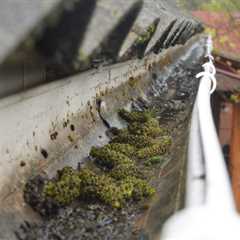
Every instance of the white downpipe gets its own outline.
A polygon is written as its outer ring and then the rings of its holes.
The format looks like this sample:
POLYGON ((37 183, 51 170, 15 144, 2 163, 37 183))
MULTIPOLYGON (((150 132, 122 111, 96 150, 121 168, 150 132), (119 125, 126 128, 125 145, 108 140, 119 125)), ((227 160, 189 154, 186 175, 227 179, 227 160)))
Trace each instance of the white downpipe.
MULTIPOLYGON (((210 54, 213 48, 213 44, 210 35, 207 40, 207 50, 206 57, 208 57, 209 61, 203 65, 204 71, 196 76, 197 78, 201 77, 201 80, 197 97, 196 103, 196 107, 198 110, 198 119, 200 131, 199 139, 201 138, 205 167, 206 183, 206 204, 211 205, 212 207, 229 210, 235 210, 234 202, 228 174, 219 142, 213 119, 212 115, 212 111, 210 101, 211 94, 215 91, 216 87, 216 81, 215 77, 216 71, 215 67, 213 63, 214 57, 210 54), (218 201, 218 198, 221 198, 221 201, 218 201)), ((195 160, 188 159, 190 162, 195 160)))
POLYGON ((187 175, 186 205, 184 210, 180 211, 170 218, 164 226, 162 231, 161 240, 235 240, 239 239, 240 233, 240 219, 236 212, 234 200, 229 178, 217 135, 213 120, 210 102, 210 97, 216 88, 215 69, 213 62, 213 58, 211 54, 212 46, 212 41, 210 36, 207 41, 207 56, 210 61, 203 65, 204 71, 196 76, 201 78, 199 89, 193 112, 191 129, 190 134, 187 175))
POLYGON ((198 109, 196 105, 194 107, 190 133, 189 139, 192 139, 189 143, 189 148, 188 153, 189 159, 194 159, 194 161, 189 161, 187 167, 187 184, 186 203, 186 207, 190 207, 197 206, 203 203, 205 199, 205 186, 206 188, 205 179, 205 168, 203 158, 201 140, 199 137, 200 135, 200 131, 198 115, 198 109))
POLYGON ((201 81, 197 102, 199 119, 199 123, 202 141, 203 149, 204 160, 206 168, 206 204, 210 205, 216 208, 226 208, 226 210, 234 210, 234 205, 233 196, 227 171, 222 152, 218 139, 213 120, 211 108, 210 103, 210 97, 209 90, 211 87, 211 82, 207 77, 203 77, 201 81))

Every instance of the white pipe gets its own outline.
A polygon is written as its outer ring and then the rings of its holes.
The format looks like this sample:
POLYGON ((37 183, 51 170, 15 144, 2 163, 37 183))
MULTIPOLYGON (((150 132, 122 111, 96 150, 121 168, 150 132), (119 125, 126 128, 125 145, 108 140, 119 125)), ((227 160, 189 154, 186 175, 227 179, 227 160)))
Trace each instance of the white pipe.
POLYGON ((213 120, 210 102, 210 95, 216 89, 215 69, 213 63, 213 57, 211 56, 212 42, 210 38, 207 39, 207 57, 209 57, 209 62, 203 65, 205 71, 196 76, 201 78, 200 86, 194 109, 190 137, 188 161, 188 173, 186 200, 186 208, 172 216, 165 224, 162 231, 161 240, 235 240, 239 239, 240 233, 240 219, 236 211, 229 179, 222 152, 221 150, 213 120), (195 181, 194 176, 197 176, 204 172, 207 178, 200 183, 195 181))
POLYGON ((211 81, 205 75, 201 80, 197 101, 199 116, 199 122, 202 140, 203 150, 206 168, 207 189, 206 196, 206 204, 210 204, 214 207, 219 209, 226 208, 226 210, 235 210, 234 205, 233 196, 225 163, 218 139, 213 120, 211 108, 210 103, 210 97, 211 81))
POLYGON ((233 196, 228 175, 221 148, 219 142, 214 123, 212 113, 210 102, 210 98, 211 94, 215 91, 216 87, 216 79, 215 77, 216 71, 215 67, 213 63, 214 58, 211 54, 213 46, 212 38, 209 36, 206 43, 206 57, 208 57, 209 61, 203 65, 204 70, 205 71, 197 75, 197 78, 201 77, 201 81, 196 102, 198 111, 199 123, 201 135, 200 135, 203 147, 203 153, 205 162, 206 170, 207 183, 206 196, 206 203, 210 204, 216 208, 226 208, 234 211, 234 205, 233 196), (217 200, 221 197, 221 201, 217 200))
POLYGON ((186 207, 191 207, 199 205, 203 203, 205 198, 205 170, 202 151, 201 139, 199 138, 200 134, 199 122, 198 115, 198 109, 196 104, 195 104, 192 116, 191 126, 189 139, 188 158, 192 160, 188 162, 187 169, 187 184, 186 203, 186 207))

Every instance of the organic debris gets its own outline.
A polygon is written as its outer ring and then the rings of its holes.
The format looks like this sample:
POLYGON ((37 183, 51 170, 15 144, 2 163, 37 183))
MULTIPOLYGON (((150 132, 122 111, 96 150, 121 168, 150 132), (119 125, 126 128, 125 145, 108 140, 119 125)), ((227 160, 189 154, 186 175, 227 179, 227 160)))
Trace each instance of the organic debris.
POLYGON ((135 111, 129 112, 123 109, 119 110, 119 116, 128 123, 128 127, 124 129, 115 129, 115 135, 109 144, 102 147, 92 147, 89 155, 94 160, 95 168, 85 167, 82 169, 77 170, 70 167, 65 167, 57 173, 56 177, 52 179, 44 179, 41 183, 41 187, 35 188, 34 184, 39 182, 31 180, 27 183, 25 190, 25 200, 36 210, 43 215, 47 214, 56 213, 56 209, 67 206, 77 200, 89 202, 99 202, 110 206, 113 208, 122 208, 130 201, 140 201, 150 197, 155 193, 155 189, 150 185, 148 177, 144 175, 143 169, 146 165, 151 166, 156 163, 155 159, 167 152, 171 144, 171 138, 167 135, 165 130, 160 127, 157 119, 153 111, 135 111), (50 210, 52 206, 55 210, 50 210))

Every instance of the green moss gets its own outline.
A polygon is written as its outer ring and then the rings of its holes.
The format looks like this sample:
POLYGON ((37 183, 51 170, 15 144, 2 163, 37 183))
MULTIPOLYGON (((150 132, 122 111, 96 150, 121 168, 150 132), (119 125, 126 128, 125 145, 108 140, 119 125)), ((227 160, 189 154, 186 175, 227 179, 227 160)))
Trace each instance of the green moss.
POLYGON ((125 196, 127 195, 128 197, 130 197, 135 200, 142 200, 145 198, 151 197, 155 193, 155 189, 148 184, 147 181, 134 177, 128 177, 121 182, 121 184, 120 189, 122 186, 123 191, 125 191, 125 196), (128 196, 127 194, 126 193, 128 193, 128 196))
POLYGON ((124 202, 124 198, 119 188, 116 184, 113 179, 105 175, 97 175, 92 172, 88 170, 84 170, 86 171, 80 173, 82 180, 83 184, 82 185, 82 197, 83 199, 92 200, 97 200, 102 202, 115 208, 120 208, 124 202))
POLYGON ((121 180, 130 176, 134 176, 136 177, 140 175, 140 174, 135 164, 131 163, 132 164, 121 164, 117 166, 111 171, 110 176, 115 179, 117 180, 121 180))
POLYGON ((98 200, 102 202, 115 208, 120 208, 124 206, 125 201, 130 199, 139 200, 152 196, 155 192, 154 188, 153 188, 144 180, 138 178, 131 175, 126 176, 119 182, 108 176, 104 175, 98 176, 91 173, 85 171, 84 176, 82 179, 83 184, 82 187, 82 192, 81 196, 85 196, 87 199, 98 200))
POLYGON ((134 159, 149 159, 144 162, 145 167, 160 163, 162 160, 159 155, 164 154, 168 149, 171 144, 171 138, 167 136, 163 137, 166 131, 160 128, 158 120, 154 118, 154 114, 150 111, 139 112, 137 111, 130 112, 123 110, 119 111, 120 116, 128 122, 128 128, 122 129, 114 129, 115 136, 111 142, 100 148, 92 147, 89 155, 94 158, 94 163, 108 172, 98 170, 98 174, 87 168, 77 171, 70 167, 66 167, 59 171, 56 178, 46 183, 44 187, 44 195, 53 199, 62 205, 66 205, 70 204, 76 199, 81 199, 87 201, 99 201, 115 208, 120 208, 124 206, 125 202, 130 199, 139 200, 152 196, 156 191, 151 187, 146 180, 143 180, 144 173, 139 171, 134 159))
POLYGON ((120 188, 118 187, 113 179, 105 175, 98 175, 88 169, 84 169, 80 171, 76 171, 69 168, 67 169, 63 169, 60 173, 60 178, 48 182, 44 187, 44 192, 45 196, 53 199, 60 204, 65 206, 71 204, 75 199, 79 198, 87 200, 95 200, 100 201, 115 208, 121 207, 124 202, 124 197, 122 193, 120 188))
POLYGON ((91 170, 86 168, 84 168, 79 172, 79 176, 81 180, 81 184, 82 188, 83 197, 88 198, 92 193, 93 195, 95 190, 94 189, 91 193, 91 187, 96 185, 96 183, 98 180, 98 175, 91 170))
POLYGON ((169 140, 165 139, 161 141, 159 140, 160 142, 153 145, 152 146, 143 148, 139 150, 138 151, 136 154, 137 158, 142 159, 150 158, 155 156, 165 154, 168 150, 171 144, 170 138, 169 140))
POLYGON ((121 190, 117 185, 111 178, 104 176, 103 176, 99 178, 97 188, 96 187, 97 196, 99 199, 101 201, 106 204, 111 206, 114 208, 120 208, 123 206, 124 202, 124 196, 121 190))
POLYGON ((121 208, 127 199, 141 200, 146 197, 150 197, 155 191, 146 181, 133 176, 137 171, 134 164, 125 166, 121 165, 118 166, 119 175, 115 179, 105 174, 101 175, 97 175, 92 171, 88 169, 84 169, 80 171, 76 171, 72 169, 68 168, 63 169, 60 173, 59 178, 48 182, 44 187, 44 192, 45 196, 53 199, 62 205, 68 205, 78 198, 85 200, 89 200, 100 201, 115 208, 121 208), (121 180, 119 183, 116 179, 121 180))
POLYGON ((144 111, 142 112, 138 111, 134 111, 130 112, 125 110, 126 109, 120 109, 119 112, 119 116, 126 121, 130 123, 137 122, 142 123, 146 122, 154 116, 154 112, 150 111, 144 111))
POLYGON ((127 134, 128 133, 128 129, 127 128, 119 129, 114 127, 110 129, 110 133, 115 136, 127 134))
POLYGON ((148 147, 156 143, 156 140, 153 139, 149 137, 145 136, 134 135, 127 133, 125 134, 123 134, 119 135, 112 140, 112 143, 122 143, 129 144, 137 148, 141 148, 148 147))
POLYGON ((135 178, 134 181, 134 186, 133 195, 133 199, 138 200, 143 200, 144 198, 148 198, 154 195, 156 191, 153 187, 150 186, 146 181, 139 179, 135 178))
POLYGON ((66 179, 70 177, 70 176, 74 176, 74 175, 78 174, 78 171, 77 171, 71 167, 69 166, 67 166, 62 169, 57 171, 57 179, 65 180, 66 179))
POLYGON ((59 171, 58 175, 58 179, 55 181, 49 181, 44 187, 43 192, 46 197, 49 197, 53 199, 57 202, 62 205, 67 205, 80 196, 81 190, 81 179, 78 174, 78 171, 74 170, 70 167, 66 167, 61 171, 59 171))
POLYGON ((104 147, 100 148, 92 147, 91 151, 90 152, 90 156, 91 156, 95 159, 95 163, 98 165, 108 169, 111 169, 116 166, 120 164, 129 164, 133 162, 132 160, 125 155, 119 152, 112 150, 108 149, 110 148, 104 147))
POLYGON ((145 161, 144 164, 144 165, 148 167, 151 166, 161 163, 162 163, 163 159, 161 156, 156 156, 151 158, 150 158, 145 161))
POLYGON ((131 178, 127 178, 120 182, 120 191, 121 191, 124 198, 124 199, 128 200, 132 198, 134 189, 134 182, 129 179, 131 178))
POLYGON ((142 200, 146 198, 148 198, 154 195, 156 191, 155 190, 155 189, 148 184, 147 181, 134 177, 129 177, 127 178, 126 178, 120 182, 120 188, 124 198, 127 200, 128 199, 132 199, 136 201, 142 200))
POLYGON ((150 118, 147 122, 143 123, 134 122, 128 126, 128 129, 131 134, 137 135, 141 135, 145 136, 152 137, 154 138, 159 136, 165 134, 166 131, 164 129, 160 128, 158 120, 154 118, 150 118))
POLYGON ((132 157, 134 154, 136 150, 135 149, 132 145, 128 144, 120 143, 111 143, 106 145, 105 144, 104 148, 108 148, 107 149, 122 153, 123 154, 129 157, 132 157))

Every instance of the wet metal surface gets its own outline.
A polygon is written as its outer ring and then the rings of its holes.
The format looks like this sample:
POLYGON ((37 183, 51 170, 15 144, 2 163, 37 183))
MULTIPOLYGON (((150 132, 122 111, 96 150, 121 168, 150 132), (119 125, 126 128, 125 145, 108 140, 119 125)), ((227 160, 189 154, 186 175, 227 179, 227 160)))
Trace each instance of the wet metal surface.
MULTIPOLYGON (((157 239, 161 228, 166 219, 177 210, 183 206, 185 178, 186 147, 188 134, 188 128, 190 116, 198 85, 195 75, 200 69, 201 57, 203 53, 202 49, 197 46, 170 67, 166 69, 162 69, 157 64, 153 66, 150 72, 143 78, 137 80, 134 86, 131 84, 121 86, 114 91, 114 95, 110 94, 103 97, 105 112, 104 117, 107 122, 113 126, 120 127, 124 126, 119 119, 115 111, 121 107, 129 105, 137 109, 153 106, 158 110, 158 115, 161 126, 167 128, 174 140, 170 153, 164 157, 165 160, 163 165, 153 171, 154 178, 152 183, 157 189, 157 193, 152 202, 147 203, 147 207, 133 206, 129 206, 121 212, 116 212, 98 205, 88 206, 86 210, 84 205, 73 206, 61 212, 59 216, 43 223, 39 226, 33 226, 29 228, 25 225, 25 230, 20 232, 22 238, 27 240, 40 239, 52 240, 57 239, 124 239, 157 239), (98 222, 97 218, 97 214, 106 220, 98 222)), ((91 130, 89 135, 84 139, 79 140, 76 144, 80 149, 74 147, 66 153, 60 163, 50 166, 47 171, 51 173, 65 165, 75 165, 80 162, 84 162, 91 146, 95 145, 100 146, 104 144, 108 140, 105 134, 106 126, 102 123, 91 130)))

